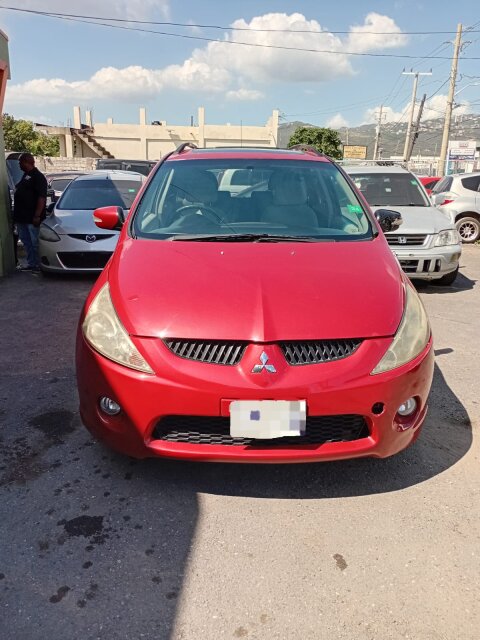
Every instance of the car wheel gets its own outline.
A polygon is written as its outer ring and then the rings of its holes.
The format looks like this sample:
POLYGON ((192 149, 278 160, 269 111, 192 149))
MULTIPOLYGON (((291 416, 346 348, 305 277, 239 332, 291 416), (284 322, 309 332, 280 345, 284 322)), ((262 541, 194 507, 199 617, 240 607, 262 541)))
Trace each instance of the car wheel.
POLYGON ((456 223, 456 227, 464 243, 473 243, 480 239, 480 220, 475 217, 471 216, 465 216, 458 219, 456 223))
POLYGON ((452 285, 458 274, 459 268, 457 265, 457 268, 453 271, 445 275, 439 279, 432 282, 432 284, 440 286, 448 286, 452 285))

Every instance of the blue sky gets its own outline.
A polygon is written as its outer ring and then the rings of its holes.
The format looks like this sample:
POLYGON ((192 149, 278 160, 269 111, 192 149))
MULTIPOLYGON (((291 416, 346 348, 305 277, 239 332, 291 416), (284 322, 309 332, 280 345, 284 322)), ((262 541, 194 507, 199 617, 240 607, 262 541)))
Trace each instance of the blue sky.
MULTIPOLYGON (((451 56, 454 34, 406 35, 407 31, 455 31, 458 21, 467 27, 480 21, 478 2, 467 0, 451 4, 449 11, 440 11, 438 1, 399 0, 395 2, 350 0, 340 2, 244 0, 240 2, 176 0, 81 0, 0 0, 0 6, 4 6, 96 16, 238 27, 227 30, 136 25, 145 28, 199 37, 236 40, 279 46, 336 50, 334 55, 206 42, 90 25, 0 9, 0 26, 10 38, 11 75, 5 109, 17 117, 67 124, 75 104, 92 109, 97 123, 113 117, 115 122, 137 122, 139 106, 146 106, 148 120, 165 120, 174 125, 188 124, 200 105, 205 106, 207 123, 263 124, 277 107, 285 121, 302 120, 321 125, 355 125, 372 120, 380 104, 386 103, 387 120, 399 121, 411 97, 412 77, 400 75, 404 67, 427 72, 432 66, 434 75, 421 78, 418 94, 428 93, 426 118, 441 116, 445 104, 450 61, 420 59, 428 54, 451 56), (419 60, 345 55, 343 51, 418 56, 419 60), (262 32, 251 29, 295 29, 297 33, 262 32), (321 30, 345 31, 345 34, 317 33, 321 30), (298 33, 301 29, 315 33, 298 33)), ((460 60, 456 114, 480 111, 480 88, 480 60, 460 60)), ((463 57, 480 57, 480 32, 465 34, 463 57)))

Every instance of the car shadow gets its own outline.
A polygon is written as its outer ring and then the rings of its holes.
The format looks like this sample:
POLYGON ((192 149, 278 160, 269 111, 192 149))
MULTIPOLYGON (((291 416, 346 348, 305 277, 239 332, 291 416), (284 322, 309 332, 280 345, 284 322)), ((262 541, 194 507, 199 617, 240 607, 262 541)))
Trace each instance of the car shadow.
POLYGON ((406 450, 388 459, 375 459, 371 458, 334 462, 282 465, 249 465, 190 463, 171 461, 148 460, 142 463, 139 472, 155 484, 168 485, 185 490, 192 484, 197 492, 230 496, 283 499, 311 499, 353 497, 401 490, 428 480, 452 467, 469 451, 472 441, 472 433, 470 419, 465 408, 447 384, 439 366, 436 363, 430 401, 430 409, 421 434, 416 443, 406 450))
POLYGON ((428 282, 417 280, 412 282, 414 285, 418 292, 429 294, 439 294, 437 293, 445 294, 471 290, 476 286, 476 281, 459 272, 453 284, 449 286, 440 286, 435 284, 435 281, 428 282))
POLYGON ((435 367, 429 415, 419 441, 408 450, 386 460, 371 459, 300 465, 246 465, 206 464, 164 460, 131 460, 106 450, 86 433, 79 419, 73 360, 75 331, 80 309, 91 286, 90 276, 72 286, 71 278, 39 279, 24 275, 3 279, 0 313, 0 400, 5 400, 0 409, 0 518, 7 535, 3 537, 0 569, 4 609, 0 625, 2 637, 36 640, 85 637, 120 638, 154 637, 163 640, 173 636, 190 556, 194 550, 200 513, 199 495, 308 500, 363 496, 396 491, 424 482, 454 466, 468 451, 473 440, 468 413, 446 382, 439 366, 435 367))
POLYGON ((72 638, 152 638, 166 640, 172 636, 199 514, 197 489, 193 476, 189 485, 182 484, 183 467, 178 465, 170 469, 168 482, 155 483, 142 462, 119 456, 94 441, 82 425, 78 411, 74 362, 75 331, 81 308, 94 280, 89 276, 46 279, 25 272, 0 279, 0 520, 4 534, 0 536, 0 586, 2 606, 0 637, 35 640, 72 638))

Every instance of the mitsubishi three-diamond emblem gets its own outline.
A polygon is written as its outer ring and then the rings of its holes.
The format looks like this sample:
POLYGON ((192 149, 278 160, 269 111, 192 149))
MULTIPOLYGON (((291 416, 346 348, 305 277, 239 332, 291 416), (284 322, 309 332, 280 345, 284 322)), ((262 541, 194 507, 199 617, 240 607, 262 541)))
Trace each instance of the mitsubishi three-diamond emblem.
POLYGON ((252 373, 261 373, 265 369, 269 373, 277 373, 275 366, 271 364, 267 364, 269 359, 266 353, 263 351, 260 357, 261 364, 257 364, 252 368, 252 373))

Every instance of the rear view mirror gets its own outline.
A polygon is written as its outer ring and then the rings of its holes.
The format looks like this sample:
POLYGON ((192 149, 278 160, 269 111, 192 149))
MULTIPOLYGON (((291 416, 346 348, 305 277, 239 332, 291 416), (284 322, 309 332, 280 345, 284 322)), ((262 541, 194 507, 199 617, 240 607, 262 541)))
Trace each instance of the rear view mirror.
POLYGON ((115 230, 120 230, 125 222, 125 218, 123 208, 116 206, 106 206, 94 210, 93 215, 94 221, 97 227, 104 229, 115 230))
POLYGON ((396 230, 400 227, 403 222, 402 216, 399 212, 387 209, 379 209, 374 212, 375 217, 381 228, 383 232, 391 232, 396 230))
POLYGON ((53 201, 46 207, 46 211, 49 215, 53 213, 55 206, 55 201, 53 201))

